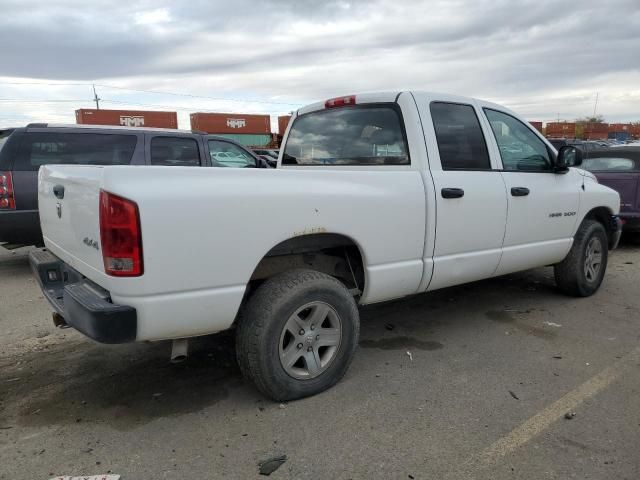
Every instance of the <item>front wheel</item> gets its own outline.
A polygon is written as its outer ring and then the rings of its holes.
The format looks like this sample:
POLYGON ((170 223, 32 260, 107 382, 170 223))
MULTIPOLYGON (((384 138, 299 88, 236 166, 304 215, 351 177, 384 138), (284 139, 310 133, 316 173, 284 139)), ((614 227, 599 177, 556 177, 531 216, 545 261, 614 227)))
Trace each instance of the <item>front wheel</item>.
POLYGON ((582 222, 575 237, 571 250, 565 259, 554 267, 555 278, 557 286, 568 295, 585 297, 591 295, 597 291, 601 284, 606 270, 608 257, 608 241, 606 232, 602 224, 596 221, 587 219, 582 222))
POLYGON ((359 316, 356 303, 346 287, 333 277, 311 270, 294 270, 276 276, 263 283, 250 298, 242 311, 236 334, 236 350, 239 365, 244 376, 253 381, 261 392, 277 401, 292 400, 316 394, 329 388, 339 381, 347 371, 358 343, 359 331, 359 316))

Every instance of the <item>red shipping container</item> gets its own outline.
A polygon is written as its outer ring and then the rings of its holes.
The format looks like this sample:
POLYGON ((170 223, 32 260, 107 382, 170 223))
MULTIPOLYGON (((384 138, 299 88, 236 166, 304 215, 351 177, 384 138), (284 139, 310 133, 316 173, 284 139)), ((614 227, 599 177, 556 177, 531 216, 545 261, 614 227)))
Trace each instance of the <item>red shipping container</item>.
POLYGON ((190 116, 191 129, 214 134, 262 134, 271 134, 270 115, 244 114, 210 113, 192 113, 190 116))
POLYGON ((546 124, 546 133, 547 137, 560 138, 575 138, 576 132, 576 124, 572 122, 551 122, 546 124))
POLYGON ((285 116, 279 116, 278 119, 278 131, 279 135, 283 136, 285 132, 291 118, 291 115, 287 115, 285 116))
POLYGON ((609 124, 608 128, 608 132, 614 133, 625 132, 631 132, 631 124, 624 124, 618 123, 616 124, 609 124))
POLYGON ((586 123, 584 126, 584 139, 590 140, 601 139, 608 139, 609 125, 605 123, 586 123))
POLYGON ((542 133, 543 122, 537 121, 533 121, 529 122, 535 129, 542 133))
POLYGON ((79 109, 75 111, 77 124, 106 125, 113 125, 131 127, 142 127, 163 128, 178 129, 177 112, 159 111, 119 110, 91 109, 79 109))
POLYGON ((640 125, 631 125, 630 128, 630 133, 633 138, 640 138, 640 125))

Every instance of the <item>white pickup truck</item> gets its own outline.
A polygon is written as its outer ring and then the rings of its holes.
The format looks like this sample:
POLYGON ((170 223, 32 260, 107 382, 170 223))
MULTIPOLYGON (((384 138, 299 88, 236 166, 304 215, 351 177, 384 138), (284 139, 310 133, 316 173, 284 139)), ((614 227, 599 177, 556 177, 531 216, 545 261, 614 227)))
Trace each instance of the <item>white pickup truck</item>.
POLYGON ((30 262, 59 323, 66 323, 101 343, 174 339, 174 345, 183 345, 186 338, 235 328, 238 361, 242 371, 264 394, 281 401, 318 393, 336 383, 345 374, 359 341, 358 304, 371 304, 536 267, 554 265, 558 288, 569 295, 589 296, 599 288, 605 274, 608 250, 616 247, 620 236, 619 195, 582 170, 573 167, 581 162, 580 152, 567 146, 558 152, 522 118, 501 106, 469 98, 416 92, 395 92, 342 97, 310 105, 295 113, 287 130, 276 170, 207 169, 122 166, 43 166, 39 173, 39 208, 46 249, 32 252, 30 262))

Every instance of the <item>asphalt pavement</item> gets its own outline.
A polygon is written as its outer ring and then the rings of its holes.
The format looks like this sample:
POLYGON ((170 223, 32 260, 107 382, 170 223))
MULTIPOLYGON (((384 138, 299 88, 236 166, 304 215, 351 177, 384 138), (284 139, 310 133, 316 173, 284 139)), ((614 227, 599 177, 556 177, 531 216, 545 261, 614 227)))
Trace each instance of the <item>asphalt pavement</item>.
POLYGON ((234 358, 232 337, 227 333, 193 340, 189 360, 177 365, 169 364, 169 342, 109 346, 97 344, 70 329, 60 331, 53 326, 49 309, 30 273, 25 249, 10 253, 0 249, 0 479, 47 479, 56 475, 120 474, 122 479, 259 479, 259 463, 286 454, 286 461, 270 476, 275 479, 639 479, 640 471, 640 247, 625 243, 612 254, 603 286, 595 296, 585 299, 568 298, 555 290, 551 268, 533 270, 361 309, 361 344, 347 376, 333 389, 311 398, 285 404, 270 402, 241 377, 234 358))

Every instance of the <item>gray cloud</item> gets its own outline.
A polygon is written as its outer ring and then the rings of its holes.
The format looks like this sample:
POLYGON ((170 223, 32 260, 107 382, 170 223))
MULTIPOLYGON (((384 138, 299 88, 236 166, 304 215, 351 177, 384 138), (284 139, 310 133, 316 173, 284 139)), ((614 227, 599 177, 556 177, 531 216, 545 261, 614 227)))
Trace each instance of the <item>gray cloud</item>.
POLYGON ((242 92, 255 96, 304 100, 357 91, 416 88, 474 95, 511 102, 542 116, 563 107, 567 113, 586 108, 595 92, 600 90, 614 112, 628 114, 629 105, 616 105, 617 100, 637 101, 640 97, 637 82, 640 77, 640 5, 637 0, 587 1, 514 0, 472 1, 318 1, 292 0, 214 2, 202 0, 188 2, 150 1, 113 2, 109 1, 82 2, 63 0, 54 3, 34 0, 3 2, 0 24, 0 44, 10 46, 0 50, 1 75, 11 77, 74 81, 103 81, 146 88, 159 88, 211 95, 217 92, 242 92))

